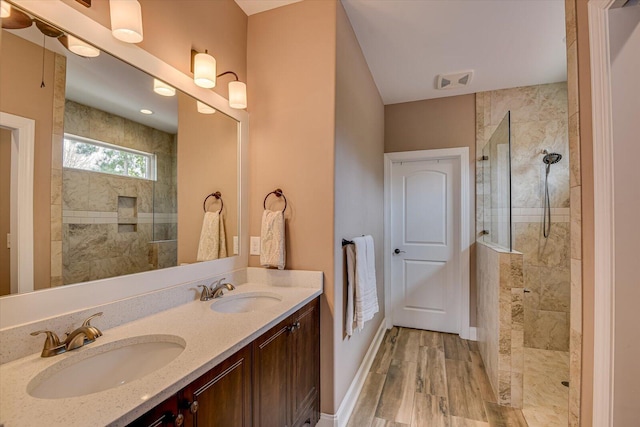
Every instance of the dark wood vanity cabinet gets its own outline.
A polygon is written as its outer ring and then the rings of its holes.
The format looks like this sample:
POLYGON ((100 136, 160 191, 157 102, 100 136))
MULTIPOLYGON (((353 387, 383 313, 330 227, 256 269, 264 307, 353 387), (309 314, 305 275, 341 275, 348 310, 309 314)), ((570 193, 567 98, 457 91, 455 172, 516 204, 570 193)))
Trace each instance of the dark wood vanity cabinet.
POLYGON ((178 400, 180 408, 184 416, 185 426, 220 427, 236 426, 241 427, 251 427, 251 344, 232 356, 202 376, 178 393, 178 400))
POLYGON ((254 341, 253 410, 254 427, 279 427, 288 426, 297 427, 309 423, 314 426, 319 418, 319 305, 316 299, 254 341))
POLYGON ((300 427, 308 423, 313 427, 319 419, 319 299, 318 297, 262 335, 250 344, 135 421, 129 426, 142 427, 180 426, 191 427, 300 427))

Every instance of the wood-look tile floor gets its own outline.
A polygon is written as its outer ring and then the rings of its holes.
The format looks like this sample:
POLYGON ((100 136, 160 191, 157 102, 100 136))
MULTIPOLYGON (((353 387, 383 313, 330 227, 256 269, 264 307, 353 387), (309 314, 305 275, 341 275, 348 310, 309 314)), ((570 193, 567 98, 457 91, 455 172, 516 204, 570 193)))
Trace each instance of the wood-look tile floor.
POLYGON ((499 406, 488 380, 476 343, 460 339, 457 335, 395 327, 387 332, 368 375, 347 427, 490 427, 528 427, 519 409, 499 406))

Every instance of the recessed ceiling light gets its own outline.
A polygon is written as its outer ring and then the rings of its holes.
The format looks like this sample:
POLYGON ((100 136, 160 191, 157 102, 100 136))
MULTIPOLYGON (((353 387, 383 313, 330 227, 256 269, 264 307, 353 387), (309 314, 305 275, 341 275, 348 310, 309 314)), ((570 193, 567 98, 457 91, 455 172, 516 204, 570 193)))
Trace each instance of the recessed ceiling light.
POLYGON ((142 109, 139 111, 143 114, 149 115, 153 114, 153 111, 148 109, 142 109))

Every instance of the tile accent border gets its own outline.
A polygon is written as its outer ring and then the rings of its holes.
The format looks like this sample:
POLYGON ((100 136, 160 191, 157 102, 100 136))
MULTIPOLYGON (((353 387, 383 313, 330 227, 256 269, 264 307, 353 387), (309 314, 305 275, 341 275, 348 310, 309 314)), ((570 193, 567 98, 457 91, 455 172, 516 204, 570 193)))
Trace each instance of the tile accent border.
POLYGON ((62 180, 64 121, 66 70, 66 57, 55 53, 54 61, 53 119, 51 147, 51 212, 50 226, 51 230, 50 275, 50 288, 63 285, 62 272, 62 180))

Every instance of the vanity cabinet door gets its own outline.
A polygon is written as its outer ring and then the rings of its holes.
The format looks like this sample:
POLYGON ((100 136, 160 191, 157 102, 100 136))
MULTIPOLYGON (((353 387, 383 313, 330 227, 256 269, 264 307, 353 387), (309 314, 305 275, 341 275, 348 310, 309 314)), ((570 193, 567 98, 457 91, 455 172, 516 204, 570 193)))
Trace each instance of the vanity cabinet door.
POLYGON ((130 424, 129 427, 182 427, 184 424, 184 416, 178 412, 178 399, 176 395, 174 395, 151 410, 130 424))
POLYGON ((251 346, 247 346, 211 370, 182 390, 179 394, 179 404, 185 420, 185 426, 216 427, 251 427, 251 346))
POLYGON ((292 392, 291 397, 292 403, 293 427, 301 426, 308 422, 313 426, 319 419, 319 368, 320 364, 319 355, 320 342, 319 325, 319 300, 316 299, 296 313, 294 317, 294 323, 296 327, 292 334, 292 392))
POLYGON ((253 383, 254 393, 254 426, 259 427, 286 427, 291 425, 289 421, 290 405, 290 334, 291 318, 288 318, 271 329, 256 340, 253 345, 254 369, 253 383))

